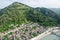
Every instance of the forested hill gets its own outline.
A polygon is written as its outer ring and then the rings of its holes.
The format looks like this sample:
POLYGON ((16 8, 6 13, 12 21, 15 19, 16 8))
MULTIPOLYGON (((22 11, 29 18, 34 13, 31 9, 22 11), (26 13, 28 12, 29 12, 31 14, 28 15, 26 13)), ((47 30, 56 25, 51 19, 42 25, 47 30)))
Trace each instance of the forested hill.
POLYGON ((55 12, 60 15, 60 8, 48 8, 51 10, 55 12))
MULTIPOLYGON (((57 19, 56 19, 52 16, 51 18, 51 15, 47 16, 44 14, 43 14, 42 10, 41 12, 37 10, 33 9, 35 8, 29 7, 30 6, 17 2, 15 2, 13 3, 7 7, 5 7, 5 8, 0 10, 0 32, 1 32, 14 28, 13 26, 8 26, 12 24, 14 25, 18 24, 19 25, 23 23, 33 22, 34 23, 39 23, 39 25, 44 26, 57 26, 58 22, 57 23, 57 19)), ((55 13, 54 14, 55 16, 55 13)))
POLYGON ((49 16, 56 20, 58 24, 59 23, 60 25, 60 15, 58 14, 54 11, 50 9, 46 8, 40 8, 39 7, 35 8, 36 10, 42 13, 47 16, 49 16))

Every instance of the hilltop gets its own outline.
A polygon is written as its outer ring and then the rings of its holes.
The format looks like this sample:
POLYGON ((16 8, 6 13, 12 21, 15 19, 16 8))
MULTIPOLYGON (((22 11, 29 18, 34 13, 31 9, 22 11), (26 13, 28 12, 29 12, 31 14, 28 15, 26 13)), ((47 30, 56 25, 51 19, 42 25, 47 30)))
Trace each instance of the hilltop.
POLYGON ((49 27, 53 26, 57 26, 58 23, 57 22, 53 17, 49 16, 47 16, 41 12, 36 10, 33 8, 29 6, 18 2, 15 2, 13 3, 7 7, 5 7, 5 8, 0 10, 0 32, 6 31, 10 29, 14 29, 14 25, 17 25, 17 23, 19 28, 19 24, 20 25, 24 23, 26 24, 27 23, 34 22, 32 23, 37 23, 42 26, 46 26, 44 27, 51 26, 49 27), (11 25, 12 25, 12 26, 11 27, 11 25))

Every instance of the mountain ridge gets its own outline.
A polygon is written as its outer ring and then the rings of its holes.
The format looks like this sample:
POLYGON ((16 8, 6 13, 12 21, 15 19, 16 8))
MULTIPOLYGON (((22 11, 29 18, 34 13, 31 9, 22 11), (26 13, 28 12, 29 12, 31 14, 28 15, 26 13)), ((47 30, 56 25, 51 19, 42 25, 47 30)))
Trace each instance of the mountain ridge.
POLYGON ((59 19, 60 21, 59 15, 60 14, 58 14, 52 10, 47 8, 42 8, 39 7, 35 8, 35 9, 41 12, 47 16, 49 16, 57 20, 60 25, 60 23, 59 19))
POLYGON ((12 24, 14 25, 18 24, 19 25, 23 23, 34 22, 39 23, 39 25, 46 26, 55 26, 59 23, 56 22, 56 20, 49 16, 47 16, 41 12, 38 11, 31 7, 27 6, 27 5, 16 2, 12 3, 14 4, 8 5, 10 6, 3 8, 5 9, 0 10, 0 20, 1 18, 0 23, 0 28, 1 26, 0 31, 1 32, 6 31, 10 29, 11 29, 15 28, 12 26, 8 26, 12 24))

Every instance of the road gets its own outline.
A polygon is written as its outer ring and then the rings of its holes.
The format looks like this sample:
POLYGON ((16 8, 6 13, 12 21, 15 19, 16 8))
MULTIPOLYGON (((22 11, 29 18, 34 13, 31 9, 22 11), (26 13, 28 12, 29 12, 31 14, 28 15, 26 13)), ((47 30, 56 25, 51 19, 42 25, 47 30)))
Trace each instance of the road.
POLYGON ((23 24, 21 25, 19 26, 21 27, 16 27, 16 28, 3 33, 0 33, 0 36, 2 36, 6 35, 11 32, 14 32, 20 29, 21 28, 22 28, 26 25, 23 24))
POLYGON ((32 23, 28 23, 30 24, 25 24, 19 25, 21 26, 17 28, 16 26, 18 25, 15 26, 16 28, 3 33, 0 33, 0 36, 3 36, 8 34, 9 33, 17 31, 22 28, 22 29, 26 27, 27 26, 35 26, 35 24, 32 25, 32 23))
POLYGON ((41 34, 36 37, 35 37, 30 40, 40 40, 45 37, 49 35, 53 32, 57 32, 60 31, 59 29, 58 31, 58 27, 53 27, 55 28, 51 28, 49 29, 45 32, 41 34))
MULTIPOLYGON (((30 40, 40 40, 44 37, 51 34, 53 32, 55 32, 60 31, 60 30, 57 29, 60 27, 53 27, 55 28, 50 28, 45 32, 36 37, 35 37, 30 40)), ((20 24, 20 27, 14 29, 1 34, 0 35, 1 36, 7 35, 8 33, 17 31, 18 30, 21 28, 25 27, 26 26, 30 25, 32 24, 28 24, 26 25, 22 24, 21 26, 20 24)))

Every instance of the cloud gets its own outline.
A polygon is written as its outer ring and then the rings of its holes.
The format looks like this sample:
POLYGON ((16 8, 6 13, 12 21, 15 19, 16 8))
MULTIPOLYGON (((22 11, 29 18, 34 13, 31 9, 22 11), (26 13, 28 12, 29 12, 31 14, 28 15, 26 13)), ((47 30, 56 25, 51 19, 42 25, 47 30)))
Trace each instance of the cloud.
POLYGON ((51 8, 49 7, 55 8, 53 7, 57 8, 60 7, 60 0, 45 0, 44 2, 44 0, 40 2, 40 5, 44 7, 48 7, 51 8))
POLYGON ((60 0, 22 0, 22 3, 26 4, 33 7, 45 7, 52 8, 56 8, 60 7, 60 0))
POLYGON ((41 7, 54 8, 60 8, 60 0, 0 0, 0 8, 3 8, 9 5, 13 2, 15 1, 20 2, 24 4, 28 5, 32 7, 41 7))

